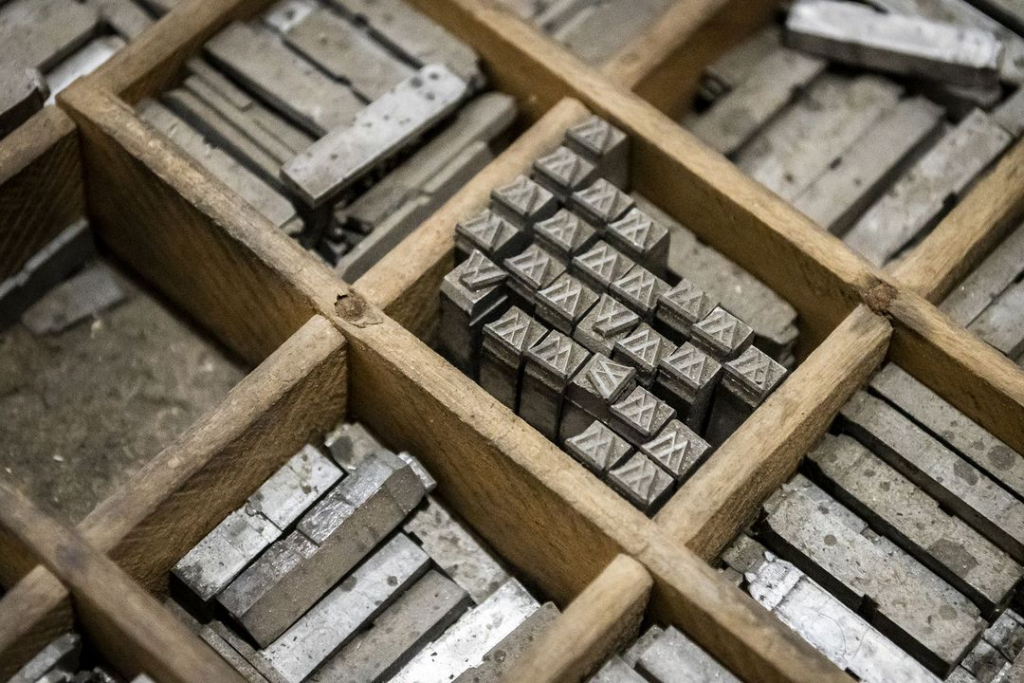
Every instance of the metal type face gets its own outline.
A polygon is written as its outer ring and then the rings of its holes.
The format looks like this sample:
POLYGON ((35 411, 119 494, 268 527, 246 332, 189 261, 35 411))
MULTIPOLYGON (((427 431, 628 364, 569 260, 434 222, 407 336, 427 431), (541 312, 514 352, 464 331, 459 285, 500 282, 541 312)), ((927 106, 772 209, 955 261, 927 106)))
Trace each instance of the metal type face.
POLYGON ((469 290, 475 292, 493 286, 505 280, 507 274, 479 251, 473 251, 468 258, 460 267, 459 281, 469 290))
POLYGON ((654 439, 642 445, 641 450, 664 469, 677 483, 681 483, 690 477, 711 452, 711 447, 707 442, 678 420, 671 420, 654 439))
POLYGON ((627 398, 611 407, 612 415, 617 418, 613 427, 617 429, 621 427, 620 435, 638 446, 650 439, 665 426, 675 413, 669 406, 642 387, 637 387, 627 398))
POLYGON ((534 230, 536 239, 552 252, 558 255, 565 260, 569 260, 576 254, 589 247, 597 236, 596 230, 579 216, 565 209, 560 209, 554 216, 536 224, 534 230))
POLYGON ((545 338, 527 350, 527 359, 538 367, 545 376, 551 377, 553 381, 563 387, 581 367, 589 355, 581 346, 556 330, 551 330, 545 338))
POLYGON ((517 364, 521 363, 526 350, 535 345, 546 334, 547 329, 519 308, 512 305, 501 318, 484 326, 483 331, 485 338, 497 345, 503 352, 502 359, 510 363, 517 364))
POLYGON ((597 170, 595 166, 563 145, 553 152, 538 159, 533 164, 534 176, 538 182, 558 197, 561 202, 565 202, 572 193, 589 185, 597 179, 597 170))
POLYGON ((632 260, 605 242, 599 241, 590 249, 574 257, 571 265, 573 273, 598 292, 604 292, 610 287, 611 283, 621 278, 635 265, 632 260))
POLYGON ((740 355, 753 342, 753 331, 751 327, 719 306, 693 327, 692 342, 701 349, 708 353, 721 362, 730 360, 740 355))
POLYGON ((500 260, 526 246, 525 236, 510 223, 488 209, 473 217, 456 224, 456 241, 462 243, 462 251, 467 255, 476 248, 492 259, 500 260))
POLYGON ((596 165, 601 176, 618 187, 624 188, 628 186, 630 157, 630 140, 624 132, 597 116, 592 116, 586 120, 569 128, 566 133, 565 145, 596 165))
POLYGON ((564 274, 548 287, 539 291, 535 297, 539 316, 564 334, 571 335, 576 325, 598 300, 599 296, 571 275, 564 274))
POLYGON ((643 382, 648 384, 653 381, 656 372, 661 361, 675 351, 675 346, 655 331, 647 323, 642 323, 631 332, 616 341, 614 358, 626 360, 638 369, 643 382))
POLYGON ((648 215, 636 208, 632 208, 622 218, 608 225, 607 237, 613 244, 649 268, 662 274, 666 271, 669 243, 669 234, 667 228, 648 215))
POLYGON ((579 212, 581 216, 596 226, 604 227, 624 216, 635 205, 633 199, 607 180, 601 178, 585 189, 575 192, 571 198, 571 206, 579 212))
POLYGON ((613 352, 616 341, 630 333, 640 322, 640 317, 617 300, 603 293, 598 302, 577 326, 573 338, 593 352, 611 356, 613 352))
POLYGON ((558 202, 551 192, 523 175, 519 175, 511 183, 493 190, 491 194, 494 208, 517 227, 531 232, 536 223, 550 218, 558 209, 558 202))
POLYGON ((708 398, 721 376, 722 366, 709 355, 688 342, 681 345, 670 354, 662 358, 659 363, 659 382, 672 389, 692 404, 708 398))
POLYGON ((342 471, 317 449, 307 444, 281 468, 268 479, 247 501, 246 506, 261 514, 281 529, 287 529, 316 500, 343 476, 342 471))
POLYGON ((649 514, 655 511, 671 494, 673 481, 670 476, 643 453, 637 452, 624 463, 610 470, 607 476, 609 484, 636 507, 649 514))
POLYGON ((753 408, 760 406, 775 389, 781 384, 787 373, 786 369, 755 347, 750 346, 734 360, 725 363, 722 386, 736 395, 753 408))
POLYGON ((548 252, 535 243, 519 254, 506 259, 504 265, 511 275, 510 284, 515 292, 528 303, 533 303, 537 291, 550 285, 556 279, 565 272, 565 266, 548 252))
POLYGON ((646 320, 652 320, 661 295, 669 289, 667 284, 641 265, 637 264, 627 273, 622 277, 611 283, 610 292, 631 308, 636 311, 646 320))
POLYGON ((620 437, 606 425, 595 420, 587 429, 578 435, 566 440, 565 445, 569 453, 589 469, 599 476, 603 476, 608 470, 620 464, 629 456, 632 451, 630 444, 620 437))
POLYGON ((718 305, 718 301, 709 295, 686 278, 682 278, 677 285, 666 291, 661 292, 659 296, 657 315, 658 321, 667 325, 681 337, 689 337, 692 326, 704 318, 718 305))

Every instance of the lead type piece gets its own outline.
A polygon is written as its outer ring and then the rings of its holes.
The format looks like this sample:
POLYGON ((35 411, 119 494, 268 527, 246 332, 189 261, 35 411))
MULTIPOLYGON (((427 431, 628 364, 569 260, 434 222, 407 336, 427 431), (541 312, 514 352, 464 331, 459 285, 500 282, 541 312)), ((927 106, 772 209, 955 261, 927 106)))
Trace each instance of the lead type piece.
POLYGON ((525 375, 523 379, 520 406, 520 416, 552 441, 557 441, 565 392, 571 379, 582 367, 590 354, 584 348, 556 330, 551 330, 542 340, 527 350, 525 375))
POLYGON ((669 244, 669 234, 667 229, 653 218, 636 208, 632 208, 620 219, 609 224, 606 233, 606 239, 612 244, 659 277, 664 277, 667 271, 669 244))
POLYGON ((616 432, 636 447, 640 447, 655 436, 675 415, 675 411, 644 388, 638 386, 624 399, 611 407, 612 419, 610 425, 616 432))
POLYGON ((595 353, 569 383, 565 395, 566 400, 559 435, 559 442, 563 442, 567 439, 583 432, 595 418, 605 423, 611 418, 610 407, 633 390, 636 385, 636 368, 620 364, 599 353, 595 353))
POLYGON ((656 326, 663 335, 680 344, 691 337, 693 326, 706 317, 718 305, 718 301, 684 277, 671 289, 660 293, 656 313, 656 326))
POLYGON ((461 258, 467 258, 474 250, 478 250, 493 261, 499 262, 525 249, 529 242, 529 236, 524 232, 519 230, 506 220, 489 209, 486 209, 479 214, 467 220, 459 221, 456 225, 456 249, 461 258))
POLYGON ((519 175, 512 182, 493 190, 491 194, 494 210, 511 222, 514 226, 531 234, 536 224, 553 216, 558 209, 558 202, 553 194, 524 175, 519 175))
POLYGON ((736 359, 725 363, 720 387, 709 419, 708 440, 715 445, 720 445, 758 408, 783 381, 787 373, 786 369, 755 347, 750 346, 736 359))
POLYGON ((576 326, 598 300, 598 295, 570 274, 562 274, 556 281, 536 294, 536 314, 541 320, 567 335, 572 335, 576 326))
POLYGON ((505 260, 504 264, 510 275, 508 284, 510 289, 518 298, 520 303, 528 310, 532 311, 536 302, 536 295, 538 291, 549 286, 565 272, 565 265, 537 244, 535 242, 522 252, 505 260))
POLYGON ((666 471, 677 484, 682 484, 689 478, 710 454, 712 448, 705 440, 678 420, 672 419, 656 437, 641 446, 640 450, 666 471))
POLYGON ((609 470, 607 477, 609 484, 636 507, 647 514, 651 514, 665 502, 671 494, 673 482, 671 477, 645 454, 637 451, 624 463, 609 470))
POLYGON ((632 446, 619 436, 610 428, 600 421, 594 420, 586 430, 566 440, 565 445, 568 452, 576 459, 601 478, 612 468, 616 467, 626 459, 632 452, 632 446))
POLYGON ((659 361, 655 393, 677 411, 680 420, 694 431, 703 432, 712 397, 722 373, 722 365, 687 341, 659 361))
POLYGON ((638 381, 643 387, 650 388, 653 384, 660 362, 675 351, 676 347, 646 323, 642 323, 630 333, 617 340, 614 347, 613 359, 628 362, 638 369, 638 381))
POLYGON ((598 236, 594 228, 576 214, 561 208, 554 216, 536 224, 534 228, 534 236, 538 243, 553 254, 557 255, 562 260, 568 262, 577 254, 589 248, 598 236))
POLYGON ((592 352, 612 356, 616 342, 629 334, 640 322, 639 316, 620 302, 606 294, 602 294, 598 302, 577 326, 573 338, 592 352))
POLYGON ((738 357, 752 344, 754 335, 751 327, 718 305, 703 319, 693 326, 691 340, 694 345, 720 362, 725 362, 738 357))
POLYGON ((641 265, 637 264, 632 269, 619 279, 612 282, 609 289, 610 293, 638 313, 648 322, 652 321, 661 295, 668 291, 669 287, 666 283, 641 265))
POLYGON ((624 276, 635 265, 632 260, 604 241, 598 241, 593 247, 582 253, 576 255, 571 262, 571 271, 596 292, 601 293, 608 291, 612 283, 624 276))
POLYGON ((599 175, 618 187, 626 190, 629 180, 630 154, 630 141, 626 134, 600 117, 592 116, 586 120, 569 128, 566 133, 565 143, 567 147, 597 166, 599 175))
POLYGON ((472 377, 476 378, 481 329, 502 309, 507 299, 502 286, 507 274, 478 251, 473 251, 469 258, 445 277, 441 286, 441 337, 440 342, 448 358, 461 370, 472 377))
POLYGON ((481 387, 513 411, 517 411, 520 383, 525 360, 526 351, 537 343, 549 331, 546 327, 536 321, 516 306, 512 306, 500 319, 483 326, 483 345, 480 363, 479 382, 481 387))
POLYGON ((598 176, 596 167, 563 145, 553 152, 536 160, 533 165, 533 176, 535 180, 553 194, 564 205, 573 193, 588 186, 596 180, 598 176))
POLYGON ((585 219, 599 229, 605 229, 611 224, 623 217, 635 204, 633 199, 607 180, 600 178, 588 187, 573 194, 570 200, 571 207, 575 210, 585 219))

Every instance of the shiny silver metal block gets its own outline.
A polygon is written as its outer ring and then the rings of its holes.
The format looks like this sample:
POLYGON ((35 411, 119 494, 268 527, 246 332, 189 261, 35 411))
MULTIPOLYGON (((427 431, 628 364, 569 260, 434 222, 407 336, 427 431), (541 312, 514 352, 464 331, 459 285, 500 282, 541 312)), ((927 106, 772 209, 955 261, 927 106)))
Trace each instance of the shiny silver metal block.
POLYGON ((636 313, 608 294, 602 294, 597 303, 576 327, 573 338, 593 353, 599 353, 609 356, 613 355, 615 343, 632 332, 640 322, 640 318, 636 313))
POLYGON ((549 286, 538 291, 535 298, 537 318, 566 335, 572 335, 576 326, 599 299, 598 295, 572 275, 563 274, 549 286))
POLYGON ((636 372, 635 368, 613 361, 602 354, 595 352, 568 385, 565 396, 566 400, 559 435, 559 443, 563 443, 568 439, 581 433, 588 428, 594 419, 607 422, 611 418, 610 407, 633 390, 636 385, 636 372))
POLYGON ((533 643, 545 637, 545 632, 559 614, 554 604, 549 602, 542 605, 529 616, 513 631, 496 644, 482 659, 481 664, 465 669, 452 683, 501 683, 507 680, 505 676, 516 664, 533 643))
POLYGON ((1017 359, 1024 351, 1024 283, 1015 283, 1005 291, 967 327, 986 342, 1002 353, 1013 359, 1017 359))
POLYGON ((570 206, 582 217, 597 228, 602 230, 626 215, 628 211, 634 207, 634 202, 632 198, 606 179, 600 178, 588 187, 573 193, 570 199, 570 206))
POLYGON ((620 278, 612 282, 609 288, 610 293, 639 314, 645 320, 649 322, 653 320, 661 295, 669 290, 669 286, 662 280, 642 265, 638 263, 620 278))
POLYGON ((617 492, 646 514, 652 514, 669 498, 673 489, 673 479, 646 455, 638 451, 621 464, 610 469, 607 474, 607 481, 617 492))
POLYGON ((477 249, 490 259, 499 262, 525 249, 530 240, 526 233, 516 228, 506 220, 489 209, 485 210, 469 219, 459 221, 456 225, 456 249, 460 256, 464 258, 477 249))
POLYGON ((619 466, 632 452, 632 446, 602 422, 595 420, 581 433, 568 439, 564 443, 566 450, 576 459, 598 476, 603 477, 610 469, 619 466))
POLYGON ((672 408, 641 386, 638 386, 624 399, 611 407, 612 419, 610 425, 618 434, 635 446, 639 447, 654 437, 676 414, 672 408))
POLYGON ((619 339, 615 343, 613 359, 631 365, 637 369, 637 380, 642 386, 649 388, 653 385, 659 365, 662 361, 673 353, 676 349, 675 345, 656 332, 648 323, 641 323, 633 331, 619 339))
POLYGON ((470 257, 446 276, 441 284, 441 325, 440 345, 446 356, 462 371, 475 377, 482 327, 496 315, 506 300, 503 284, 508 275, 479 251, 473 251, 470 257))
POLYGON ((660 293, 656 313, 656 325, 660 332, 678 344, 686 341, 691 335, 693 326, 708 315, 718 305, 718 301, 684 276, 674 287, 660 293))
POLYGON ((533 178, 554 195, 564 205, 573 193, 588 186, 596 180, 598 176, 597 168, 591 163, 563 145, 550 154, 538 158, 533 165, 533 178))
POLYGON ((720 362, 725 362, 737 358, 752 344, 754 335, 752 328, 744 322, 720 306, 716 306, 708 315, 693 326, 691 340, 694 345, 720 362))
POLYGON ((551 254, 535 243, 522 252, 504 260, 504 266, 510 275, 508 284, 510 289, 519 299, 522 304, 531 310, 536 301, 536 292, 549 286, 560 276, 565 272, 565 265, 551 254))
POLYGON ((8 683, 35 683, 49 672, 56 670, 71 672, 77 671, 79 658, 82 646, 81 637, 75 633, 67 633, 53 640, 18 671, 8 683))
POLYGON ((588 683, 644 683, 645 679, 631 667, 618 655, 614 655, 604 663, 597 673, 588 679, 588 683))
POLYGON ((565 144, 570 149, 596 165, 601 176, 616 186, 625 189, 629 182, 630 160, 630 140, 624 132, 597 116, 592 116, 586 120, 569 128, 566 132, 565 144))
POLYGON ((629 258, 604 241, 598 241, 593 247, 575 256, 570 265, 571 272, 595 291, 601 293, 606 292, 614 281, 618 280, 634 267, 634 262, 629 258))
POLYGON ((720 445, 773 393, 784 380, 787 373, 786 369, 755 347, 750 346, 738 358, 724 363, 721 383, 711 410, 707 438, 713 444, 720 445))
POLYGON ((574 256, 590 248, 598 237, 595 228, 574 213, 561 208, 554 216, 538 223, 534 226, 534 236, 538 243, 565 262, 569 262, 574 256))
POLYGON ((518 409, 519 390, 526 350, 534 345, 548 332, 548 328, 537 322, 518 307, 512 306, 501 318, 483 326, 483 345, 480 362, 479 383, 489 393, 513 411, 518 409))
POLYGON ((634 207, 621 218, 609 224, 605 236, 609 242, 660 278, 666 276, 669 247, 669 234, 667 228, 650 216, 634 207))
POLYGON ((940 306, 941 310, 959 325, 966 326, 972 322, 1016 280, 1024 271, 1024 231, 1019 224, 1010 233, 985 259, 950 292, 940 306))
POLYGON ((324 445, 334 461, 348 473, 354 472, 366 457, 381 449, 383 445, 361 424, 343 422, 330 431, 324 438, 324 445))
POLYGON ((553 216, 559 207, 558 200, 551 192, 524 175, 519 175, 511 182, 493 190, 491 194, 493 209, 516 227, 531 234, 537 223, 553 216))
POLYGON ((671 625, 650 645, 638 661, 637 669, 660 683, 689 683, 693 681, 712 681, 724 683, 739 683, 739 679, 698 645, 671 625))
POLYGON ((666 471, 677 484, 682 484, 689 478, 711 453, 713 449, 705 440, 678 420, 673 419, 651 440, 641 446, 640 450, 666 471))
POLYGON ((571 379, 583 366, 590 354, 584 348, 556 330, 551 330, 542 340, 527 350, 525 375, 522 384, 519 412, 521 417, 552 441, 557 441, 565 392, 571 379))
POLYGON ((317 449, 307 444, 281 468, 270 477, 247 501, 246 505, 249 510, 260 513, 280 529, 288 529, 321 495, 343 477, 342 471, 317 449))
POLYGON ((710 356, 686 341, 670 354, 660 359, 654 392, 676 410, 679 419, 691 429, 699 433, 703 432, 712 397, 722 375, 722 366, 710 356))

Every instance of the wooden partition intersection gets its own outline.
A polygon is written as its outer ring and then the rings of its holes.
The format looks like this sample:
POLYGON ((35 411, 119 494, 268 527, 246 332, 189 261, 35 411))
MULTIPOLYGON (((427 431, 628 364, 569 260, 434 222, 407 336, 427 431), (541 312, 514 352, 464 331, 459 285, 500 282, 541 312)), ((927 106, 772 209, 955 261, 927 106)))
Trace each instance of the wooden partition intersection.
POLYGON ((521 579, 564 611, 518 669, 520 680, 576 680, 635 635, 642 622, 676 625, 747 681, 815 682, 851 680, 708 565, 795 469, 844 403, 886 359, 894 361, 1017 450, 1024 453, 1024 371, 944 316, 933 305, 1011 229, 1024 209, 1024 148, 1019 143, 911 255, 888 271, 879 271, 689 134, 672 119, 706 62, 769 19, 777 3, 746 0, 682 2, 601 70, 589 69, 535 29, 481 0, 411 0, 477 50, 494 87, 516 96, 523 114, 522 131, 512 145, 358 282, 343 284, 313 255, 306 252, 134 114, 134 103, 175 83, 184 61, 227 21, 257 13, 268 0, 188 0, 94 73, 62 93, 58 102, 0 144, 0 276, 16 271, 27 255, 84 210, 102 243, 203 327, 257 367, 228 397, 71 531, 44 518, 14 492, 0 488, 0 577, 8 591, 0 600, 0 676, 8 675, 60 632, 74 626, 125 675, 144 669, 161 680, 188 681, 219 666, 198 638, 165 623, 171 618, 154 599, 166 596, 168 568, 304 443, 344 418, 363 421, 390 445, 415 453, 438 479, 438 494, 494 548, 521 579), (801 334, 800 365, 777 391, 651 519, 645 517, 431 350, 426 343, 438 322, 438 285, 453 264, 454 222, 486 204, 492 187, 517 175, 592 111, 631 135, 633 186, 708 243, 764 281, 797 308, 801 334), (189 655, 166 658, 167 646, 189 655))

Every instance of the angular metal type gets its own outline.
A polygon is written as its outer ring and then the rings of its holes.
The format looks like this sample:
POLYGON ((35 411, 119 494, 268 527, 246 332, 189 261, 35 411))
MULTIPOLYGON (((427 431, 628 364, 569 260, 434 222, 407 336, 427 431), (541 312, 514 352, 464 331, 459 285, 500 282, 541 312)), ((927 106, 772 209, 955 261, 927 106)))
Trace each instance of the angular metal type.
POLYGON ((13 68, 6 65, 0 72, 0 140, 27 120, 35 113, 41 109, 48 97, 49 89, 45 80, 37 69, 31 68, 13 68))
POLYGON ((637 451, 624 462, 608 471, 607 480, 611 487, 636 507, 646 514, 653 514, 671 495, 673 488, 673 479, 646 455, 637 451))
POLYGON ((853 610, 869 610, 874 624, 937 674, 946 676, 966 653, 985 627, 976 606, 957 591, 886 538, 873 535, 865 522, 804 477, 798 474, 765 503, 766 518, 758 524, 770 546, 795 562, 813 578, 853 610))
POLYGON ((324 437, 324 445, 333 460, 348 473, 354 472, 363 461, 370 455, 383 448, 380 442, 361 423, 346 423, 342 422, 324 437))
POLYGON ((632 391, 636 385, 636 368, 618 363, 599 353, 595 353, 570 382, 565 393, 566 402, 564 407, 558 442, 563 443, 569 438, 582 433, 596 419, 606 423, 611 418, 610 407, 632 391))
POLYGON ((768 558, 746 576, 751 596, 841 669, 848 671, 866 683, 939 683, 939 679, 903 650, 792 565, 769 554, 768 558))
POLYGON ((618 280, 634 267, 634 261, 603 241, 598 241, 594 246, 582 253, 577 254, 572 260, 570 267, 571 272, 595 291, 601 293, 606 292, 614 281, 618 280))
POLYGON ((872 75, 849 77, 829 73, 816 80, 804 95, 772 122, 737 155, 737 165, 746 173, 788 201, 792 201, 819 176, 828 170, 831 163, 854 145, 862 135, 871 130, 881 117, 896 106, 904 89, 888 79, 872 75))
POLYGON ((737 358, 752 344, 754 336, 753 329, 721 306, 716 306, 708 315, 693 326, 691 333, 691 343, 720 362, 724 362, 737 358))
POLYGON ((565 146, 560 146, 553 152, 537 159, 533 165, 533 179, 552 193, 563 204, 567 203, 568 199, 573 193, 590 185, 598 178, 597 168, 591 163, 565 146))
POLYGON ((708 315, 718 305, 718 301, 688 279, 684 277, 675 286, 659 295, 655 326, 663 334, 676 343, 682 343, 691 337, 693 326, 708 315))
POLYGON ((1024 283, 1018 282, 1011 286, 1005 291, 967 327, 986 342, 1012 359, 1017 359, 1024 351, 1024 283))
POLYGON ((737 358, 724 364, 720 387, 710 414, 707 438, 712 444, 720 445, 754 412, 783 381, 787 373, 786 369, 755 347, 750 346, 737 358))
POLYGON ((1005 605, 1015 584, 1024 574, 1024 569, 959 518, 944 512, 935 500, 859 443, 845 435, 837 437, 827 435, 807 457, 816 467, 816 475, 829 483, 828 488, 838 500, 871 523, 874 528, 883 530, 918 560, 931 569, 981 607, 984 613, 991 616, 1005 605))
POLYGON ((474 250, 478 250, 493 261, 501 261, 525 249, 529 243, 529 234, 519 230, 506 220, 489 209, 485 210, 469 219, 459 221, 456 225, 455 240, 456 250, 461 258, 466 258, 474 250))
POLYGON ((267 663, 289 683, 301 683, 329 657, 352 638, 372 619, 385 609, 429 568, 430 558, 404 534, 398 534, 373 554, 337 587, 328 594, 276 641, 260 653, 267 663))
POLYGON ((759 573, 761 567, 765 562, 774 560, 774 556, 760 543, 743 532, 722 552, 721 561, 729 568, 744 576, 751 573, 755 574, 759 573))
POLYGON ((615 343, 613 359, 636 367, 638 371, 637 380, 642 386, 649 388, 653 385, 658 368, 662 360, 672 354, 676 349, 675 345, 670 342, 658 333, 647 323, 641 323, 633 331, 619 339, 615 343))
POLYGON ((307 444, 248 498, 246 505, 248 510, 260 513, 280 529, 287 529, 324 493, 343 477, 343 472, 316 448, 307 444))
POLYGON ((463 672, 479 665, 492 648, 513 632, 541 607, 516 579, 510 579, 482 603, 465 614, 432 643, 423 649, 392 679, 390 683, 423 683, 427 681, 452 681, 463 672))
POLYGON ((591 247, 597 237, 596 229, 577 215, 565 209, 560 209, 554 216, 538 223, 534 226, 534 236, 538 243, 565 262, 569 262, 573 257, 591 247))
POLYGON ((186 554, 172 569, 172 574, 193 594, 185 597, 190 599, 194 596, 203 604, 207 603, 224 589, 251 562, 281 535, 281 530, 257 512, 251 514, 242 509, 233 512, 186 554))
POLYGON ((513 411, 517 411, 520 385, 526 350, 534 345, 548 332, 548 328, 536 321, 516 306, 512 306, 501 318, 483 326, 483 344, 480 362, 479 385, 513 411))
POLYGON ((507 274, 477 250, 470 257, 445 277, 440 288, 441 298, 440 345, 447 358, 464 372, 475 378, 480 342, 480 330, 503 306, 506 298, 502 284, 507 274))
POLYGON ((47 292, 21 315, 21 323, 37 336, 59 333, 124 301, 128 295, 111 269, 102 262, 95 262, 85 267, 83 271, 58 285, 47 292))
POLYGON ((691 127, 692 133, 721 154, 731 155, 737 152, 780 112, 798 93, 822 73, 828 64, 824 60, 779 46, 760 61, 745 80, 726 95, 717 100, 711 108, 697 119, 691 127))
POLYGON ((349 84, 360 97, 367 101, 373 101, 382 96, 415 73, 413 69, 395 57, 383 46, 357 27, 321 4, 284 31, 284 38, 291 46, 336 79, 349 84))
POLYGON ((661 295, 669 290, 669 286, 662 280, 642 265, 637 264, 620 278, 612 282, 609 289, 610 293, 639 314, 645 320, 649 322, 653 320, 661 295))
POLYGON ((509 576, 502 566, 465 523, 455 519, 446 507, 433 497, 428 497, 425 506, 414 514, 404 525, 405 532, 415 539, 436 564, 479 605, 508 580, 509 576))
POLYGON ((711 103, 730 92, 746 81, 757 65, 770 56, 781 44, 781 28, 773 22, 739 44, 730 49, 705 68, 699 84, 699 95, 705 101, 711 103))
POLYGON ((948 132, 922 157, 858 220, 844 237, 845 241, 876 265, 882 265, 895 256, 925 230, 930 229, 948 209, 949 197, 958 197, 1006 148, 1012 140, 1009 134, 996 124, 982 110, 975 110, 956 127, 948 132))
POLYGON ((654 392, 676 410, 679 419, 688 427, 698 433, 703 433, 712 397, 722 375, 722 366, 710 356, 687 341, 659 361, 654 392))
POLYGON ((374 683, 388 680, 423 647, 454 623, 471 603, 465 591, 443 575, 431 569, 398 598, 374 620, 372 626, 360 633, 325 663, 309 680, 313 683, 374 683))
POLYGON ((645 679, 631 667, 619 655, 614 655, 602 665, 601 669, 588 680, 588 683, 645 683, 645 679))
MULTIPOLYGON (((576 3, 578 11, 566 19, 560 27, 553 32, 553 37, 581 60, 595 68, 607 63, 653 24, 664 12, 668 4, 665 0, 634 0, 630 2, 592 2, 586 0, 576 3)), ((555 6, 549 6, 548 12, 555 10, 555 6)))
POLYGON ((94 7, 69 0, 11 0, 0 5, 0 63, 7 68, 19 69, 33 68, 47 73, 89 40, 99 30, 100 16, 94 7))
POLYGON ((416 457, 405 451, 402 451, 397 454, 398 458, 411 468, 423 486, 426 494, 432 493, 437 488, 437 481, 420 461, 416 457))
POLYGON ((603 293, 597 303, 576 327, 573 338, 593 353, 600 353, 611 357, 616 342, 631 333, 640 322, 640 317, 633 311, 617 300, 603 293))
POLYGON ((943 109, 923 97, 910 97, 901 101, 892 109, 880 117, 852 146, 830 160, 828 168, 809 184, 794 200, 794 206, 822 227, 841 236, 905 170, 910 163, 942 133, 943 109))
POLYGON ((713 449, 705 440, 678 420, 673 419, 651 440, 641 446, 640 450, 666 471, 677 484, 682 484, 691 476, 710 454, 713 449))
POLYGON ((712 681, 724 683, 739 683, 739 679, 693 641, 675 628, 670 626, 651 644, 639 659, 637 665, 637 669, 660 683, 689 683, 693 681, 712 681))
POLYGON ((509 289, 516 295, 527 310, 532 310, 535 303, 537 292, 549 286, 566 271, 565 265, 535 242, 519 254, 505 259, 504 266, 511 276, 508 282, 509 289))
POLYGON ((841 410, 844 431, 850 433, 902 474, 922 488, 1009 554, 1016 562, 1024 562, 1024 504, 965 460, 945 447, 897 410, 881 400, 859 391, 841 410))
POLYGON ((624 651, 620 655, 623 661, 630 667, 635 668, 639 659, 646 651, 661 635, 665 631, 657 625, 652 625, 642 634, 637 638, 635 642, 624 651))
POLYGON ((493 209, 516 227, 530 234, 536 224, 553 216, 559 207, 558 200, 551 192, 524 175, 519 175, 511 182, 492 191, 491 195, 493 209))
POLYGON ((362 107, 362 103, 348 88, 319 71, 311 64, 288 49, 272 31, 259 25, 233 22, 216 34, 205 46, 206 54, 227 72, 311 134, 322 137, 332 130, 348 124, 362 107))
POLYGON ((598 295, 572 275, 563 274, 549 286, 537 292, 535 299, 537 317, 566 335, 572 335, 576 326, 598 301, 598 295))
POLYGON ((569 382, 585 363, 590 354, 584 348, 556 330, 551 330, 542 340, 527 350, 525 374, 522 385, 519 415, 553 442, 558 439, 564 395, 569 382))
POLYGON ((606 179, 600 178, 587 188, 573 193, 569 202, 572 209, 591 224, 602 230, 626 215, 628 211, 634 207, 634 202, 632 198, 606 179))
POLYGON ((624 399, 611 407, 613 419, 609 425, 621 436, 638 448, 651 439, 676 415, 674 410, 643 387, 637 387, 624 399))
POLYGON ((49 87, 49 96, 45 104, 55 104, 55 96, 80 77, 90 74, 109 59, 126 44, 124 40, 117 36, 102 36, 92 40, 58 65, 47 74, 47 83, 49 87))
POLYGON ((564 441, 565 449, 577 460, 600 477, 605 476, 609 469, 619 466, 632 452, 632 446, 602 422, 594 420, 585 431, 564 441))
POLYGON ((1001 653, 982 639, 975 646, 961 662, 961 667, 975 678, 980 683, 993 683, 1002 672, 1010 668, 1010 663, 1001 653))
MULTIPOLYGON (((1024 458, 901 368, 890 362, 871 379, 871 388, 911 418, 940 441, 970 461, 1019 497, 1024 499, 1024 458)), ((1017 267, 1024 269, 1024 260, 1017 267)))
POLYGON ((469 92, 467 84, 442 65, 433 64, 427 66, 366 106, 322 132, 323 136, 282 168, 282 179, 291 186, 310 207, 319 207, 335 198, 345 189, 377 166, 408 146, 456 109, 469 92))
POLYGON ((629 183, 630 161, 630 141, 626 133, 596 115, 571 127, 566 131, 565 144, 568 148, 594 164, 597 168, 600 176, 619 188, 627 189, 629 183))
POLYGON ((1001 652, 1007 660, 1012 661, 1019 658, 1024 649, 1024 619, 1017 612, 1007 609, 999 617, 983 634, 984 640, 1001 652))
POLYGON ((434 200, 428 196, 420 196, 409 201, 393 213, 369 235, 359 240, 336 264, 335 271, 341 279, 347 282, 355 282, 429 217, 436 208, 434 200))
POLYGON ((77 670, 82 646, 81 636, 75 633, 67 633, 53 640, 18 671, 8 683, 35 683, 49 672, 54 670, 73 671, 77 670))
MULTIPOLYGON (((266 677, 262 675, 244 655, 237 650, 210 625, 203 625, 198 633, 199 637, 224 660, 248 683, 269 683, 266 677)), ((134 678, 133 683, 138 680, 134 678)))
POLYGON ((1004 50, 1003 45, 991 32, 895 14, 883 14, 858 3, 829 0, 801 0, 791 8, 786 21, 786 41, 790 46, 854 66, 968 86, 990 84, 998 81, 1004 50))
MULTIPOLYGON (((252 97, 202 57, 192 57, 186 61, 185 65, 189 73, 196 76, 223 97, 230 101, 232 105, 241 110, 248 111, 256 104, 252 97)), ((306 142, 301 147, 308 145, 313 139, 300 131, 299 135, 303 135, 306 142)))
POLYGON ((559 612, 553 603, 548 602, 542 605, 511 633, 494 646, 483 658, 479 665, 466 669, 452 683, 502 683, 506 673, 514 667, 517 662, 535 641, 539 641, 546 635, 546 631, 558 616, 559 612))
POLYGON ((1024 272, 1024 231, 1019 224, 984 260, 951 291, 940 305, 940 309, 958 325, 967 326, 972 322, 994 301, 1024 272))

